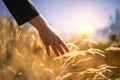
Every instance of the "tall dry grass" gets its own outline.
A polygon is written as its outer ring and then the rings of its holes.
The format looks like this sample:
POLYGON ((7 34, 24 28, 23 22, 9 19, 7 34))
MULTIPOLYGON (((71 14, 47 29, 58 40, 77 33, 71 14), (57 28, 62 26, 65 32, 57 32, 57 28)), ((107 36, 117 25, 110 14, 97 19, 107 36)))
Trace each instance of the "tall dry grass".
MULTIPOLYGON (((120 50, 119 48, 111 47, 113 48, 110 47, 104 50, 103 51, 95 48, 94 49, 94 45, 99 45, 95 41, 88 39, 81 40, 76 42, 68 43, 67 44, 70 50, 70 53, 67 53, 62 56, 58 57, 53 56, 49 57, 46 54, 44 47, 41 42, 39 36, 37 32, 28 28, 24 26, 19 27, 13 24, 11 20, 11 19, 4 17, 0 17, 0 80, 120 80, 120 59, 119 61, 120 55, 120 50)), ((52 50, 51 53, 53 54, 52 50)))

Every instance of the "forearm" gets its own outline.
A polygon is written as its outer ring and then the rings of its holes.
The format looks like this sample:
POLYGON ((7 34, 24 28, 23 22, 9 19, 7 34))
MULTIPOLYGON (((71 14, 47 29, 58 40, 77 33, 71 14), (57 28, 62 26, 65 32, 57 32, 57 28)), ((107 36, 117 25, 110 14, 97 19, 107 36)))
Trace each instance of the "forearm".
POLYGON ((40 31, 47 28, 48 30, 48 24, 46 20, 45 22, 45 20, 42 16, 38 15, 40 16, 37 16, 29 21, 28 22, 32 25, 39 31, 40 31))

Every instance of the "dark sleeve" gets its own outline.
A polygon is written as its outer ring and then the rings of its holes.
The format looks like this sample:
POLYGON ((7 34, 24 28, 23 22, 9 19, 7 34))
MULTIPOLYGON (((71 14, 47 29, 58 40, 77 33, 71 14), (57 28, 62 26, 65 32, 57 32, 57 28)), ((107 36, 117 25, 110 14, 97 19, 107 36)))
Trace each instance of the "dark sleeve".
POLYGON ((3 1, 7 7, 8 9, 11 13, 19 26, 30 20, 35 17, 39 15, 38 11, 36 10, 34 6, 33 6, 29 0, 3 0, 3 1))

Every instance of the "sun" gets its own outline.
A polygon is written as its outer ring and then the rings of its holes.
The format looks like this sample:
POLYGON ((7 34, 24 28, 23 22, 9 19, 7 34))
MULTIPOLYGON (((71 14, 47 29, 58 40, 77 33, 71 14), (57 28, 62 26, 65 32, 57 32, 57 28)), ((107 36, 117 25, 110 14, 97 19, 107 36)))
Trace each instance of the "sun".
POLYGON ((93 33, 95 31, 97 31, 95 30, 99 28, 100 25, 101 27, 104 23, 105 22, 101 22, 101 15, 100 15, 96 12, 94 11, 96 10, 92 10, 88 8, 83 10, 82 10, 76 15, 74 16, 78 16, 76 20, 76 26, 77 24, 76 31, 77 32, 81 34, 87 34, 85 33, 89 34, 93 33))
POLYGON ((98 24, 97 20, 98 22, 98 20, 93 19, 91 15, 83 14, 85 15, 83 15, 78 19, 77 28, 77 32, 80 34, 87 34, 85 33, 89 34, 93 33, 95 31, 98 24))
POLYGON ((77 33, 86 34, 91 34, 92 33, 94 29, 92 28, 94 25, 86 22, 82 22, 84 23, 79 24, 78 30, 79 32, 77 33))

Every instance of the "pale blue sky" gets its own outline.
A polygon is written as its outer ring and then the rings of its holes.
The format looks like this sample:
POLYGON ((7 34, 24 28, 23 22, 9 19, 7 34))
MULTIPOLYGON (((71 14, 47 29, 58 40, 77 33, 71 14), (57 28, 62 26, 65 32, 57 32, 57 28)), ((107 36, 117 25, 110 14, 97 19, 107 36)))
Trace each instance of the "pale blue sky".
MULTIPOLYGON (((40 14, 44 16, 45 18, 49 23, 51 25, 60 33, 62 34, 79 33, 88 31, 95 30, 101 28, 103 28, 109 25, 109 17, 110 15, 114 15, 116 9, 120 9, 120 0, 32 0, 33 3, 40 13, 40 14)), ((2 0, 0 0, 0 15, 9 16, 11 16, 9 12, 6 8, 2 0)))

